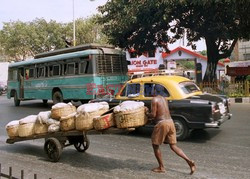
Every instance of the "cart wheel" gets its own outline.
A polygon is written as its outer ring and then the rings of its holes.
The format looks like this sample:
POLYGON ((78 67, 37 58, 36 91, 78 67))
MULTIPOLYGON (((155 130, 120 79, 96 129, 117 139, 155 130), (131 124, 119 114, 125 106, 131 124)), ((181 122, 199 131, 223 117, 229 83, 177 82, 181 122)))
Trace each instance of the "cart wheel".
POLYGON ((81 139, 76 141, 74 144, 74 146, 78 152, 85 152, 89 147, 90 142, 86 135, 82 136, 81 135, 81 139))
POLYGON ((46 154, 47 154, 50 161, 55 162, 59 161, 61 153, 62 153, 62 146, 58 139, 54 138, 49 138, 45 141, 44 148, 46 154))

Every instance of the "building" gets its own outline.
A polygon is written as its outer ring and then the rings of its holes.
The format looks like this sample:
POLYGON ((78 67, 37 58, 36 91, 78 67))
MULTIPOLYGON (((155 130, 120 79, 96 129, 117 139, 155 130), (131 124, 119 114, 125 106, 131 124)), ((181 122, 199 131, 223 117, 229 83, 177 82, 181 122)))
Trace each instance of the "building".
MULTIPOLYGON (((196 82, 201 82, 204 77, 206 71, 207 65, 207 57, 204 56, 196 52, 187 49, 183 47, 178 47, 174 49, 169 53, 163 52, 162 52, 160 48, 156 49, 154 54, 152 53, 147 53, 147 52, 142 54, 134 55, 134 51, 127 51, 126 54, 127 60, 130 61, 130 65, 128 65, 128 71, 130 72, 149 71, 153 71, 157 70, 162 67, 169 71, 173 71, 178 74, 181 75, 183 74, 183 71, 178 71, 178 61, 193 61, 195 65, 194 76, 196 82)), ((225 68, 223 63, 219 62, 218 62, 216 74, 217 74, 217 79, 220 80, 220 77, 225 74, 225 68)), ((185 69, 189 71, 191 70, 185 69)))
POLYGON ((250 41, 244 40, 239 40, 236 44, 233 52, 232 53, 231 57, 229 58, 233 61, 245 61, 250 60, 250 41))

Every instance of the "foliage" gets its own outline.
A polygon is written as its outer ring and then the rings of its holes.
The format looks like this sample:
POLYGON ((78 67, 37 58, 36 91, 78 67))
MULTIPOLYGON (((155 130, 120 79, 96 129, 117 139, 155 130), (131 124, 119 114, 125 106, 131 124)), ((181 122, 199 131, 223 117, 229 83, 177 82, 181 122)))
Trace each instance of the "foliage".
POLYGON ((168 50, 167 43, 172 43, 186 35, 188 41, 188 45, 195 49, 196 47, 194 43, 203 38, 206 40, 208 63, 204 81, 214 81, 215 79, 217 63, 219 59, 229 57, 238 39, 250 39, 249 28, 250 30, 250 22, 248 17, 250 10, 250 0, 244 0, 173 0, 163 1, 143 0, 131 1, 111 0, 103 6, 99 7, 99 11, 103 14, 99 21, 104 24, 104 32, 109 38, 109 42, 113 44, 126 49, 131 48, 142 51, 154 49, 156 47, 163 47, 168 50), (170 32, 174 34, 172 36, 170 32))
MULTIPOLYGON (((30 22, 23 22, 19 21, 11 22, 4 23, 3 29, 0 32, 0 43, 1 51, 4 51, 4 54, 17 61, 23 60, 32 57, 36 54, 66 47, 66 41, 68 42, 72 41, 73 31, 73 27, 72 23, 59 23, 55 21, 51 20, 48 22, 43 18, 41 19, 36 19, 30 22)), ((105 35, 101 33, 102 26, 97 24, 96 23, 96 16, 85 19, 80 18, 76 20, 76 41, 78 45, 84 43, 103 43, 107 42, 105 35)))

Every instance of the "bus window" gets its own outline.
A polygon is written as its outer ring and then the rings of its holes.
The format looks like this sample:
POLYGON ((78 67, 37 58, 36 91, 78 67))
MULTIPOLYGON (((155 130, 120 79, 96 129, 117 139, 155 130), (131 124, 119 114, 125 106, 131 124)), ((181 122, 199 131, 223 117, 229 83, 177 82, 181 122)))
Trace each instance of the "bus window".
POLYGON ((93 72, 92 61, 86 61, 87 63, 85 73, 90 74, 94 73, 93 72))
POLYGON ((50 77, 53 76, 53 66, 49 66, 49 70, 48 68, 49 72, 49 75, 50 77))
POLYGON ((44 70, 45 72, 44 67, 40 67, 38 70, 38 75, 37 76, 38 78, 43 77, 44 77, 44 70))
POLYGON ((78 66, 80 65, 77 63, 75 63, 75 74, 79 74, 79 70, 78 72, 79 68, 78 66))
POLYGON ((25 79, 28 80, 29 78, 29 69, 25 69, 25 79))
POLYGON ((29 70, 29 78, 34 78, 34 72, 35 72, 33 68, 32 68, 30 69, 29 70))
POLYGON ((67 75, 70 75, 75 74, 75 63, 71 63, 67 64, 67 75))
POLYGON ((80 71, 79 69, 80 74, 84 74, 86 71, 87 61, 83 61, 85 62, 81 62, 80 65, 80 71))
POLYGON ((48 66, 46 66, 45 69, 45 77, 48 77, 48 66))
POLYGON ((60 72, 60 66, 58 65, 54 65, 53 68, 53 76, 59 76, 60 72))
POLYGON ((13 80, 13 74, 14 70, 10 69, 8 73, 8 78, 9 80, 13 80))

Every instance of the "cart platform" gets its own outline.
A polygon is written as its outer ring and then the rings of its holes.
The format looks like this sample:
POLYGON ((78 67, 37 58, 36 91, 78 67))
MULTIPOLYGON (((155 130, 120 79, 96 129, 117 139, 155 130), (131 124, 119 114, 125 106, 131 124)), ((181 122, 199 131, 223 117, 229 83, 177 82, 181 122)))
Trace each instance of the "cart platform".
POLYGON ((132 131, 136 129, 135 128, 131 128, 121 129, 112 127, 107 129, 101 130, 94 130, 94 129, 86 131, 79 131, 75 130, 69 131, 62 131, 51 133, 40 134, 34 135, 27 137, 22 137, 8 138, 5 143, 12 144, 18 142, 30 140, 40 139, 44 138, 45 139, 44 150, 45 152, 48 156, 49 160, 53 162, 57 162, 60 158, 62 151, 63 148, 71 145, 75 145, 74 146, 78 152, 85 152, 89 147, 90 142, 88 138, 87 139, 87 135, 100 134, 112 134, 127 133, 132 131))

